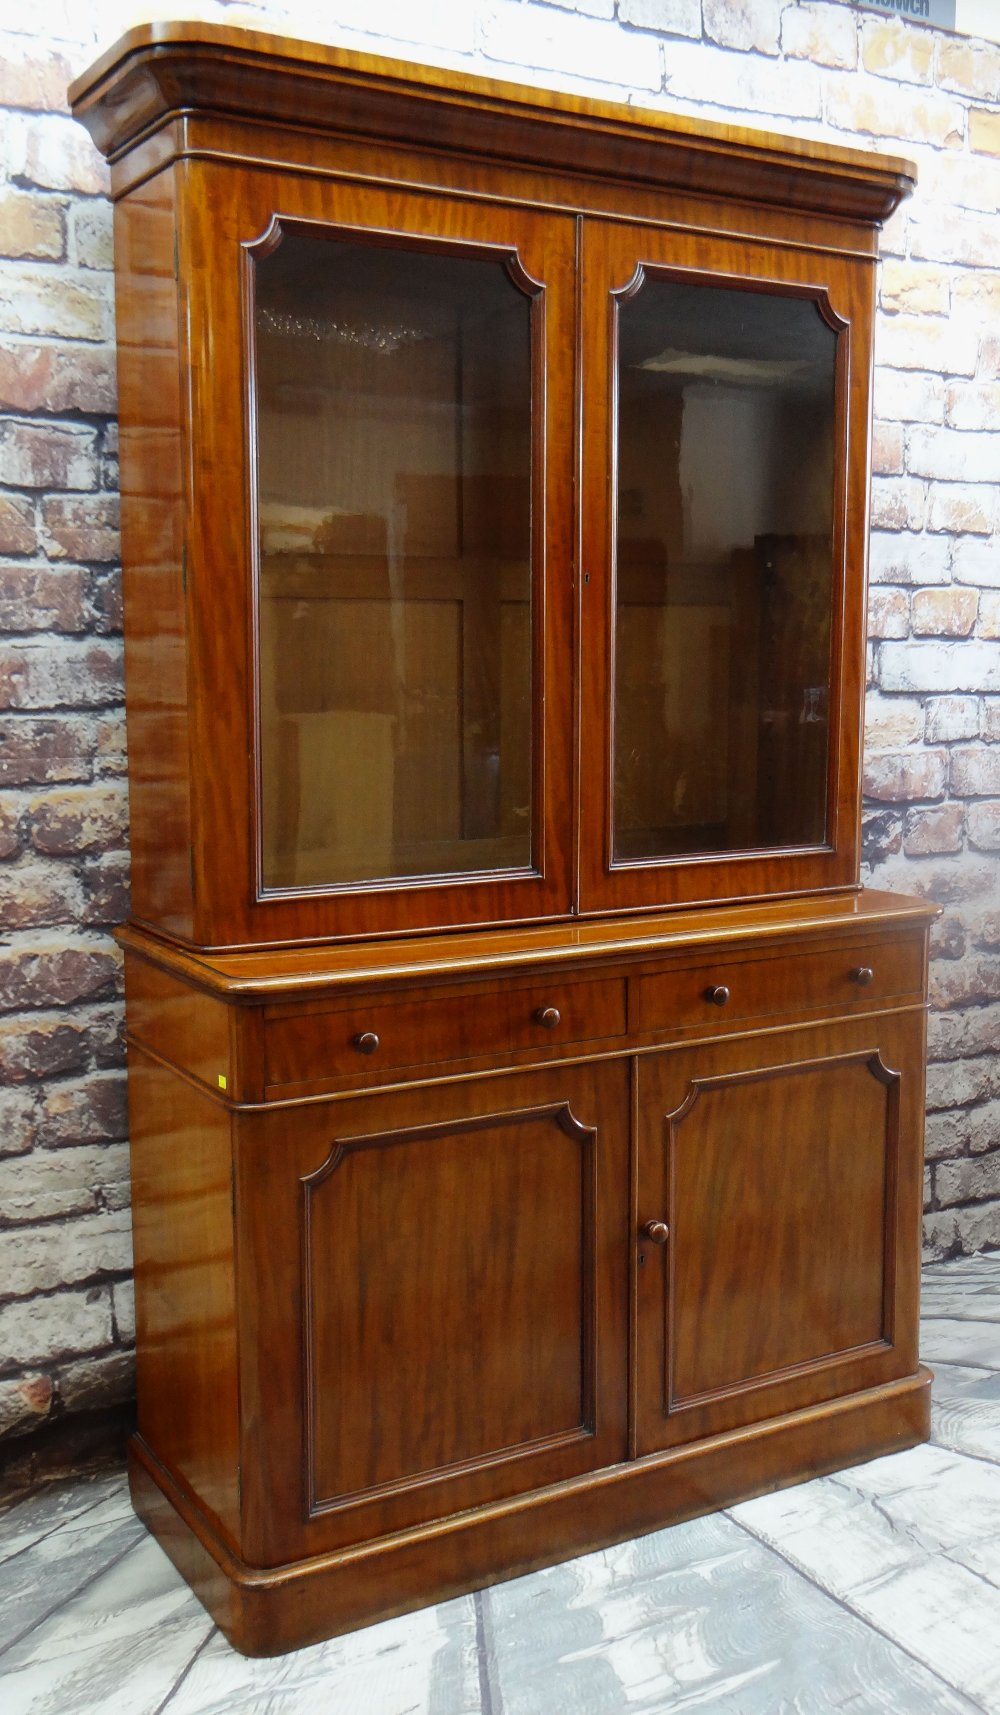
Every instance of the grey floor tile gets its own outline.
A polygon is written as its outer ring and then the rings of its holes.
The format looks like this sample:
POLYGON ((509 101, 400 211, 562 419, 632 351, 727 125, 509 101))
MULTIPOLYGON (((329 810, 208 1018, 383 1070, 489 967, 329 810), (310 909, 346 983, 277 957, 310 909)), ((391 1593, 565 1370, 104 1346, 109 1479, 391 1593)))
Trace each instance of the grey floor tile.
MULTIPOLYGON (((53 1531, 21 1553, 0 1564, 0 1652, 5 1650, 70 1600, 146 1535, 141 1524, 133 1515, 127 1519, 116 1518, 90 1529, 53 1531)), ((0 1671, 8 1665, 0 1653, 0 1671)))
POLYGON ((167 1703, 162 1715, 314 1715, 429 1715, 481 1715, 475 1605, 470 1596, 376 1625, 287 1656, 255 1661, 242 1658, 216 1632, 167 1703))
POLYGON ((51 1617, 35 1627, 1 1659, 3 1715, 158 1715, 184 1672, 213 1629, 212 1622, 155 1542, 144 1533, 141 1541, 51 1617))
POLYGON ((104 1475, 50 1483, 27 1495, 9 1502, 0 1509, 0 1566, 57 1529, 88 1528, 97 1517, 97 1509, 111 1506, 127 1487, 123 1474, 104 1475))
POLYGON ((931 1311, 921 1321, 920 1346, 921 1359, 933 1366, 937 1360, 1000 1370, 1000 1319, 993 1321, 939 1317, 931 1311))
POLYGON ((884 1639, 729 1518, 717 1514, 493 1589, 487 1594, 496 1715, 548 1715, 553 1709, 588 1715, 640 1710, 645 1715, 698 1709, 734 1715, 817 1715, 848 1708, 855 1715, 883 1715, 884 1710, 970 1713, 974 1706, 900 1648, 884 1639))
POLYGON ((969 1557, 991 1558, 1000 1532, 1000 1470, 941 1448, 925 1446, 734 1508, 732 1514, 766 1543, 947 1682, 991 1710, 1000 1709, 1000 1583, 987 1579, 969 1557))

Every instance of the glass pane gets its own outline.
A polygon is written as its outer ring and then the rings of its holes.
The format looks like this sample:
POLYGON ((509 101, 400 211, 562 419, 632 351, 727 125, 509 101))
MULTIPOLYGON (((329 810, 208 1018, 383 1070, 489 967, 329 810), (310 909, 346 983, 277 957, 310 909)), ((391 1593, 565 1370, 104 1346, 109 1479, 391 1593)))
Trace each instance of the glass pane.
POLYGON ((619 861, 819 843, 825 840, 831 631, 836 337, 811 300, 650 279, 620 309, 619 332, 614 812, 614 858, 619 861))
POLYGON ((266 888, 305 887, 531 866, 531 303, 498 262, 289 233, 256 267, 255 315, 260 553, 260 681, 263 877, 266 888))

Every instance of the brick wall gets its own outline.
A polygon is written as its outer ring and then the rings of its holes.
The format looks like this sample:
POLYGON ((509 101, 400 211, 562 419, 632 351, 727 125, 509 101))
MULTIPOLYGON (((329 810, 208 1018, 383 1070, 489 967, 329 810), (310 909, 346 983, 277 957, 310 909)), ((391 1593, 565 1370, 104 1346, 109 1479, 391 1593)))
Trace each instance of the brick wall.
MULTIPOLYGON (((908 154, 919 162, 920 188, 885 233, 877 346, 866 822, 867 879, 941 901, 933 962, 926 1233, 931 1256, 1000 1245, 1000 587, 997 541, 1000 397, 1000 48, 865 14, 835 0, 337 0, 330 39, 394 53, 908 154)), ((107 929, 126 913, 127 864, 117 559, 111 227, 104 166, 65 111, 65 83, 142 11, 100 1, 32 0, 0 40, 0 469, 0 1073, 0 1433, 11 1437, 128 1400, 131 1391, 128 1203, 119 960, 107 929)), ((276 0, 240 13, 308 38, 323 26, 321 11, 276 0)))

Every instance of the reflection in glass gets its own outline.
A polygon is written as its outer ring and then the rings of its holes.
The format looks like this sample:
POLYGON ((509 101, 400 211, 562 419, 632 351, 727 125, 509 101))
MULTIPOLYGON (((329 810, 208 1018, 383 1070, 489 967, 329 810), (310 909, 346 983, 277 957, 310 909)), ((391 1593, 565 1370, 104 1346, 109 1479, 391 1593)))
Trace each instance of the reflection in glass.
POLYGON ((531 674, 530 301, 498 262, 291 233, 254 266, 260 563, 260 687, 263 877, 266 888, 305 887, 531 866, 531 674))
POLYGON ((619 309, 614 831, 615 861, 821 843, 825 839, 831 634, 836 336, 812 300, 647 278, 619 309))

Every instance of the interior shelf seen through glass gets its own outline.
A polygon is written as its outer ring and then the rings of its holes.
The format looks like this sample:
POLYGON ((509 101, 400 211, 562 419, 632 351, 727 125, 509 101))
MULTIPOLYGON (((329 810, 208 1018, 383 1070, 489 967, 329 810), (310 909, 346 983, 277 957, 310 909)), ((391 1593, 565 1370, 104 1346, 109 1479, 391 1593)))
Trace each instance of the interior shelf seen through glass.
POLYGON ((646 276, 618 308, 617 470, 613 858, 620 862, 820 844, 826 839, 831 658, 836 335, 811 299, 646 276))
POLYGON ((531 302, 500 261, 290 231, 254 266, 259 552, 259 661, 262 870, 266 890, 529 868, 532 860, 531 485, 531 302))

